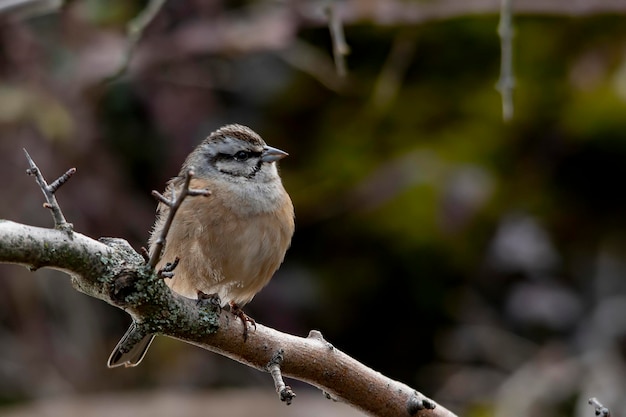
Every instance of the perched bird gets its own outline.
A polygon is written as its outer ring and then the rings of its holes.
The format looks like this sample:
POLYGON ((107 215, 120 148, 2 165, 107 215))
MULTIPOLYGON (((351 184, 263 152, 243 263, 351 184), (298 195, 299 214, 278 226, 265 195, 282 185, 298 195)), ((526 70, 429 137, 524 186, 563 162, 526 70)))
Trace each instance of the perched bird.
MULTIPOLYGON (((249 302, 269 281, 282 262, 294 231, 294 212, 292 203, 281 182, 276 162, 289 154, 269 146, 250 128, 233 123, 216 130, 188 155, 178 176, 168 182, 165 196, 182 187, 186 173, 192 166, 194 174, 189 188, 210 190, 211 196, 185 198, 173 220, 156 270, 178 259, 173 278, 164 280, 172 290, 186 297, 195 298, 200 294, 217 294, 222 306, 231 305, 231 310, 239 309, 249 302)), ((154 336, 149 334, 130 348, 127 342, 136 328, 133 324, 115 348, 108 361, 108 367, 135 366, 141 362, 154 336)), ((163 228, 170 208, 161 202, 158 207, 156 220, 149 241, 151 254, 155 249, 156 242, 163 228)), ((240 314, 245 329, 247 316, 240 314)))

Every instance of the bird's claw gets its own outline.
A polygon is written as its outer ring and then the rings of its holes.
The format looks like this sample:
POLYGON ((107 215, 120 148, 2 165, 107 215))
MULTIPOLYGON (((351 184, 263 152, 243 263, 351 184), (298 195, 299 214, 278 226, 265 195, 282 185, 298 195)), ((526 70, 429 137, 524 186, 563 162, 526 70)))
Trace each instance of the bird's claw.
POLYGON ((233 302, 229 302, 231 314, 232 313, 241 320, 243 325, 243 335, 244 343, 247 339, 248 335, 248 323, 252 325, 256 331, 256 324, 255 320, 243 312, 242 308, 233 302))
POLYGON ((197 299, 196 306, 204 306, 208 305, 214 308, 221 313, 222 308, 221 305, 221 301, 219 296, 217 293, 207 294, 199 290, 197 292, 197 299))

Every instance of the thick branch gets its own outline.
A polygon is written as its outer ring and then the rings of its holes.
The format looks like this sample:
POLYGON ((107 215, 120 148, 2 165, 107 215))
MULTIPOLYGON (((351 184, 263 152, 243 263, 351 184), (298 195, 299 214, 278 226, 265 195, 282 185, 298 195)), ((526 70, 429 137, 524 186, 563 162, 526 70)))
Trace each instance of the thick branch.
POLYGON ((79 233, 73 233, 71 239, 64 231, 24 225, 5 220, 0 220, 0 263, 6 263, 21 264, 34 271, 42 267, 48 267, 61 270, 71 275, 92 276, 102 275, 106 272, 108 260, 114 256, 114 251, 109 247, 79 233))
POLYGON ((22 264, 32 269, 51 267, 71 274, 73 284, 81 291, 127 311, 147 332, 170 336, 223 355, 267 373, 269 364, 276 363, 276 352, 281 352, 280 371, 282 375, 307 382, 371 415, 380 416, 444 416, 453 417, 454 414, 406 385, 388 378, 356 361, 324 340, 319 332, 312 332, 305 338, 285 334, 259 324, 244 343, 242 339, 242 323, 226 311, 222 312, 212 306, 199 307, 196 300, 188 299, 170 291, 156 272, 146 265, 143 257, 132 249, 125 240, 117 239, 102 239, 98 242, 76 232, 70 237, 62 231, 22 225, 9 221, 0 221, 0 262, 22 264))

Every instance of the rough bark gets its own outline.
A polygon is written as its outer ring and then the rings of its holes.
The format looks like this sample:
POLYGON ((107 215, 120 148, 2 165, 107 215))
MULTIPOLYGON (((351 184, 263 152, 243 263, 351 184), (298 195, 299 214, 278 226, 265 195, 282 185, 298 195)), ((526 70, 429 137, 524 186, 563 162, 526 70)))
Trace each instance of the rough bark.
POLYGON ((270 364, 275 372, 277 363, 283 375, 309 383, 321 389, 331 398, 343 401, 371 415, 378 416, 454 416, 454 414, 406 385, 388 378, 356 361, 326 341, 318 331, 313 331, 305 338, 283 333, 259 324, 244 343, 242 322, 227 311, 220 311, 212 304, 204 305, 171 292, 160 277, 146 263, 143 257, 123 239, 102 238, 98 241, 75 232, 29 226, 5 220, 0 220, 0 262, 24 265, 32 270, 44 267, 54 268, 70 274, 75 289, 127 311, 144 331, 175 338, 223 355, 266 373, 270 364), (278 353, 282 356, 280 361, 275 361, 278 353))

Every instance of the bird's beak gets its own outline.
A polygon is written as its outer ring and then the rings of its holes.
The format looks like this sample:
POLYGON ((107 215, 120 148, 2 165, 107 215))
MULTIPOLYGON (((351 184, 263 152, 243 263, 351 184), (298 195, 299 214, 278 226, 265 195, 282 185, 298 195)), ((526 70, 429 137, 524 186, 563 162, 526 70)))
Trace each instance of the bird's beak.
POLYGON ((279 149, 268 146, 265 146, 262 153, 261 157, 261 161, 266 162, 274 162, 279 160, 289 155, 285 152, 279 149))

